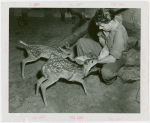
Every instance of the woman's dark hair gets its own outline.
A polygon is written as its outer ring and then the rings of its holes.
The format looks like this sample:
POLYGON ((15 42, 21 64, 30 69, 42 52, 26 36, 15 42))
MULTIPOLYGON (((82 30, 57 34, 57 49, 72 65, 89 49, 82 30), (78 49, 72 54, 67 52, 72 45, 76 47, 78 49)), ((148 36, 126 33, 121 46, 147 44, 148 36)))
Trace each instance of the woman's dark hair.
POLYGON ((115 14, 114 10, 112 10, 108 8, 101 8, 95 12, 95 14, 94 18, 95 22, 108 23, 112 20, 114 19, 115 15, 115 14))

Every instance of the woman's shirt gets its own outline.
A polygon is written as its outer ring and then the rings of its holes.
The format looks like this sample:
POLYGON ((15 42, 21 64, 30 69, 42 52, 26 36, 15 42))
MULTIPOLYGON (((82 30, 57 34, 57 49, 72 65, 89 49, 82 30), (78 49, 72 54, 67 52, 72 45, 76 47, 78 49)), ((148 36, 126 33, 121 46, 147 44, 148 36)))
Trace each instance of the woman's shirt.
MULTIPOLYGON (((116 16, 114 20, 110 21, 110 23, 109 23, 111 26, 111 30, 112 31, 108 32, 103 31, 106 37, 110 36, 109 37, 110 39, 114 38, 112 39, 114 40, 109 40, 109 42, 106 41, 106 44, 108 47, 110 54, 111 55, 117 59, 119 59, 121 56, 123 51, 124 52, 128 50, 128 35, 125 28, 122 24, 122 21, 120 17, 118 16, 116 16), (115 30, 115 34, 114 32, 115 30)), ((100 33, 99 31, 98 36, 102 36, 100 35, 101 31, 100 33)))
MULTIPOLYGON (((122 56, 122 52, 124 52, 128 50, 128 35, 125 28, 121 23, 118 27, 114 36, 114 39, 112 40, 109 41, 111 42, 106 42, 106 46, 107 45, 111 55, 117 59, 118 59, 122 56)), ((111 39, 111 31, 109 35, 110 37, 111 39)))

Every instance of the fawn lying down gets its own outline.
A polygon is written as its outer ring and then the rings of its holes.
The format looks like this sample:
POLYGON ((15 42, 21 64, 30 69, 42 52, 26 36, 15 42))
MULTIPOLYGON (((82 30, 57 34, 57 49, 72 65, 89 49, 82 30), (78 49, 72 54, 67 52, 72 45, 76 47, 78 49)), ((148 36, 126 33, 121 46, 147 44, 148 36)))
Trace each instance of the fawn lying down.
POLYGON ((91 64, 93 64, 92 60, 86 60, 82 66, 80 66, 68 60, 61 57, 59 57, 53 54, 51 54, 51 56, 49 60, 47 62, 42 68, 42 72, 44 76, 38 80, 36 90, 36 94, 38 97, 39 91, 39 87, 41 86, 42 93, 45 105, 46 106, 48 106, 46 99, 45 92, 47 87, 48 87, 55 83, 61 78, 63 78, 69 81, 73 82, 75 81, 81 83, 83 86, 85 93, 88 94, 87 91, 84 81, 85 73, 88 73, 84 71, 86 67, 94 66, 91 64))
POLYGON ((31 45, 27 44, 22 41, 19 41, 20 43, 24 45, 26 50, 28 54, 28 57, 22 60, 22 77, 25 78, 24 75, 24 68, 26 63, 32 62, 37 60, 41 58, 42 57, 48 59, 49 59, 49 58, 51 54, 52 53, 53 53, 58 56, 60 56, 64 58, 70 57, 71 58, 72 58, 74 54, 73 55, 73 51, 68 48, 70 47, 66 45, 66 48, 68 49, 64 49, 60 47, 59 48, 46 46, 44 45, 31 45), (63 51, 63 52, 61 51, 62 49, 63 51))

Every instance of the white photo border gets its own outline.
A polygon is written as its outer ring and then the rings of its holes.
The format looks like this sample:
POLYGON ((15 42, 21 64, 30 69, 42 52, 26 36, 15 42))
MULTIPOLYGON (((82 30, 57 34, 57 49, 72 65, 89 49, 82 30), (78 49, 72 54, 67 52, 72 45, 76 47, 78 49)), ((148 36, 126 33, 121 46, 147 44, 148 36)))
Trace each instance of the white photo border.
POLYGON ((70 7, 70 3, 76 5, 71 7, 78 8, 141 8, 141 81, 141 86, 140 90, 142 93, 141 109, 140 111, 141 113, 134 114, 130 113, 115 114, 109 113, 55 113, 42 113, 42 115, 46 115, 46 118, 41 121, 43 122, 55 122, 53 121, 61 122, 66 121, 64 122, 80 121, 82 120, 74 120, 70 119, 70 116, 82 116, 84 117, 82 121, 109 121, 110 116, 111 117, 116 118, 120 118, 124 121, 142 121, 149 120, 149 87, 149 83, 148 79, 149 73, 149 60, 148 58, 149 48, 149 4, 150 3, 141 1, 139 2, 135 1, 131 2, 127 1, 120 1, 116 2, 117 6, 112 5, 113 1, 109 2, 109 1, 102 2, 104 1, 97 2, 99 1, 92 2, 92 1, 87 2, 83 1, 84 2, 80 1, 72 2, 74 1, 66 2, 61 1, 59 2, 41 2, 37 1, 39 2, 14 2, 4 3, 6 2, 1 3, 1 67, 1 84, 2 114, 2 121, 9 122, 20 122, 25 121, 34 122, 38 122, 38 120, 33 120, 32 117, 37 116, 37 117, 41 115, 40 113, 9 113, 8 107, 9 93, 9 8, 12 7, 30 7, 28 8, 35 7, 44 8, 49 7, 49 8, 53 7, 60 8, 70 7), (119 3, 123 3, 125 5, 123 6, 119 6, 118 2, 119 3), (35 3, 39 3, 39 6, 34 6, 35 3), (80 6, 76 6, 78 2, 82 5, 80 6))

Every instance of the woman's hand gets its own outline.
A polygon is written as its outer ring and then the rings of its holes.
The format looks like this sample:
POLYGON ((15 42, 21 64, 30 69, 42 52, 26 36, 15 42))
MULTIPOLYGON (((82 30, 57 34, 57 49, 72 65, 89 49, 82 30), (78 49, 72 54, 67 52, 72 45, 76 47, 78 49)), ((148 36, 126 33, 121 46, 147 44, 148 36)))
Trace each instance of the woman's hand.
POLYGON ((100 53, 99 57, 98 55, 98 60, 102 60, 104 58, 109 55, 109 51, 107 46, 104 46, 100 53))
POLYGON ((100 36, 107 42, 109 42, 110 41, 110 37, 109 36, 107 37, 103 34, 100 36))
POLYGON ((114 62, 117 60, 111 55, 109 55, 100 60, 98 60, 98 63, 102 64, 114 62))

